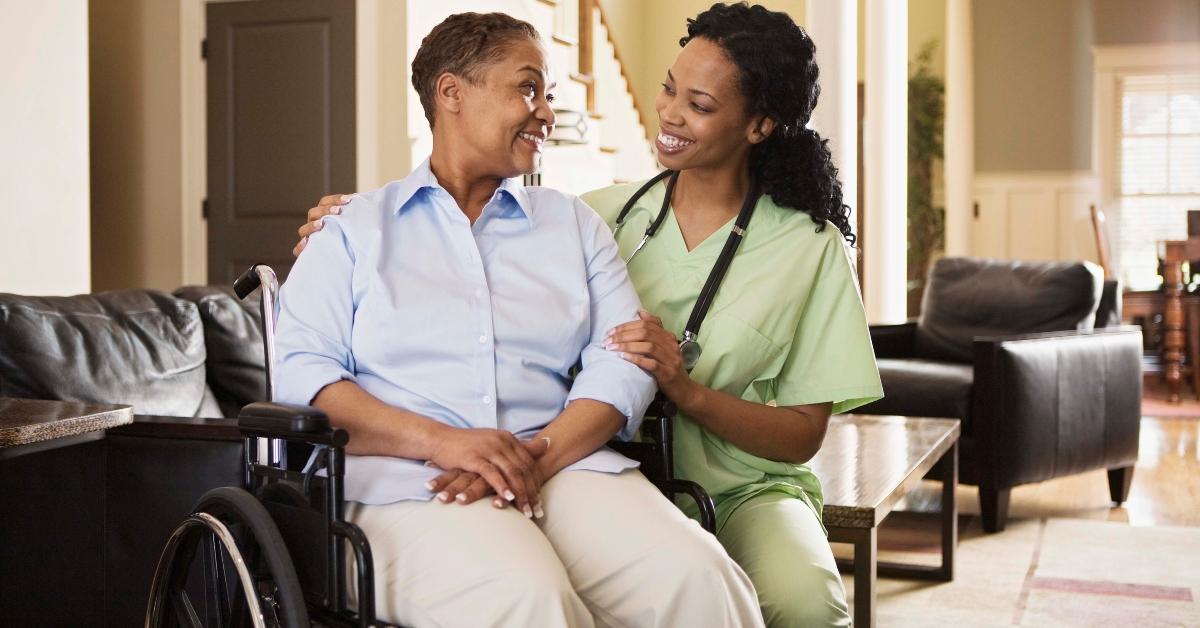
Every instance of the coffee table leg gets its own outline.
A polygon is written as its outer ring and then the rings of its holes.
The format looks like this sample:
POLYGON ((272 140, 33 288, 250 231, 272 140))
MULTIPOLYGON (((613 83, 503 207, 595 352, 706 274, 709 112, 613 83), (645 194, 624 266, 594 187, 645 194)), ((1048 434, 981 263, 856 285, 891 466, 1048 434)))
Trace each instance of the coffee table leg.
POLYGON ((954 576, 954 556, 958 538, 956 491, 958 480, 958 443, 956 442, 944 455, 941 461, 943 474, 942 481, 942 555, 941 576, 946 581, 951 581, 954 576))
POLYGON ((854 593, 855 597, 854 608, 854 625, 860 628, 869 628, 875 624, 875 607, 877 572, 877 528, 855 530, 854 539, 854 593))

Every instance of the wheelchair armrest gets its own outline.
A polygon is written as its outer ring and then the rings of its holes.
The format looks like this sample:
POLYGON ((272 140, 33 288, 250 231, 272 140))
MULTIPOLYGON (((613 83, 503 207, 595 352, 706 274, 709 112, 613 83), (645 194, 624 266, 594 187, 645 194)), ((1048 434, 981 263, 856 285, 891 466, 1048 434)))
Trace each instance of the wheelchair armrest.
POLYGON ((249 437, 264 437, 338 446, 343 446, 348 440, 348 436, 344 430, 333 429, 326 414, 320 410, 310 406, 272 402, 257 402, 246 405, 239 414, 238 426, 242 434, 249 437))

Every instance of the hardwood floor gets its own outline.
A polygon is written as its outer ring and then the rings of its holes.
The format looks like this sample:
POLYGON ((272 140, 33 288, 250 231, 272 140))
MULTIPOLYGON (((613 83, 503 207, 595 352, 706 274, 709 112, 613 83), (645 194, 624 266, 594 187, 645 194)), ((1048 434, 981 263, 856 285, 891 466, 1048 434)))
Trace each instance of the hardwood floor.
MULTIPOLYGON (((1100 470, 1014 488, 1011 496, 1010 518, 1039 518, 1048 517, 1094 519, 1125 522, 1137 526, 1200 526, 1200 418, 1170 418, 1142 417, 1138 460, 1128 501, 1118 508, 1110 502, 1105 470, 1100 470)), ((920 512, 932 512, 940 509, 939 484, 927 481, 911 494, 901 509, 920 512)), ((957 493, 960 514, 979 516, 978 489, 969 486, 960 486, 957 493)))

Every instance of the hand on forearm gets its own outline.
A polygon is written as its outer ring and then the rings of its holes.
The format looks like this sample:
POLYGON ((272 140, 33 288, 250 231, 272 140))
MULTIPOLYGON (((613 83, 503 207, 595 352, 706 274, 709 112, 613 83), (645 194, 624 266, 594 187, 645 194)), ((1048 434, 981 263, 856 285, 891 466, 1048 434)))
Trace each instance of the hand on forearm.
POLYGON ((673 401, 682 412, 720 437, 749 453, 772 460, 801 463, 815 455, 823 440, 831 407, 829 403, 779 408, 751 402, 708 388, 692 380, 681 358, 677 338, 663 327, 660 319, 647 311, 639 311, 639 320, 618 326, 606 340, 606 348, 620 352, 623 358, 639 366, 654 376, 661 392, 673 401))
POLYGON ((625 417, 611 405, 591 399, 577 399, 568 404, 561 414, 537 434, 535 438, 550 438, 549 446, 544 454, 536 462, 537 473, 544 482, 566 467, 596 451, 617 434, 625 422, 625 417))

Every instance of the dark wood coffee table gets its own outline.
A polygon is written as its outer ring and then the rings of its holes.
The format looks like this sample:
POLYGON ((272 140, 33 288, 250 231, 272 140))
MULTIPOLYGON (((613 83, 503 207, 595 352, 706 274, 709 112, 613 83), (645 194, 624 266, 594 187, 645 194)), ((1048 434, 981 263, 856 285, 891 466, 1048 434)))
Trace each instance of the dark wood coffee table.
POLYGON ((891 416, 839 415, 831 418, 824 444, 810 465, 822 482, 824 501, 823 519, 831 541, 854 544, 854 561, 839 561, 839 566, 854 573, 854 617, 856 627, 867 628, 875 624, 875 591, 877 575, 946 581, 953 579, 954 550, 957 543, 957 513, 955 493, 958 477, 958 442, 961 427, 958 420, 891 416), (877 528, 893 508, 935 465, 939 465, 942 482, 942 560, 939 566, 907 565, 877 562, 877 528))

